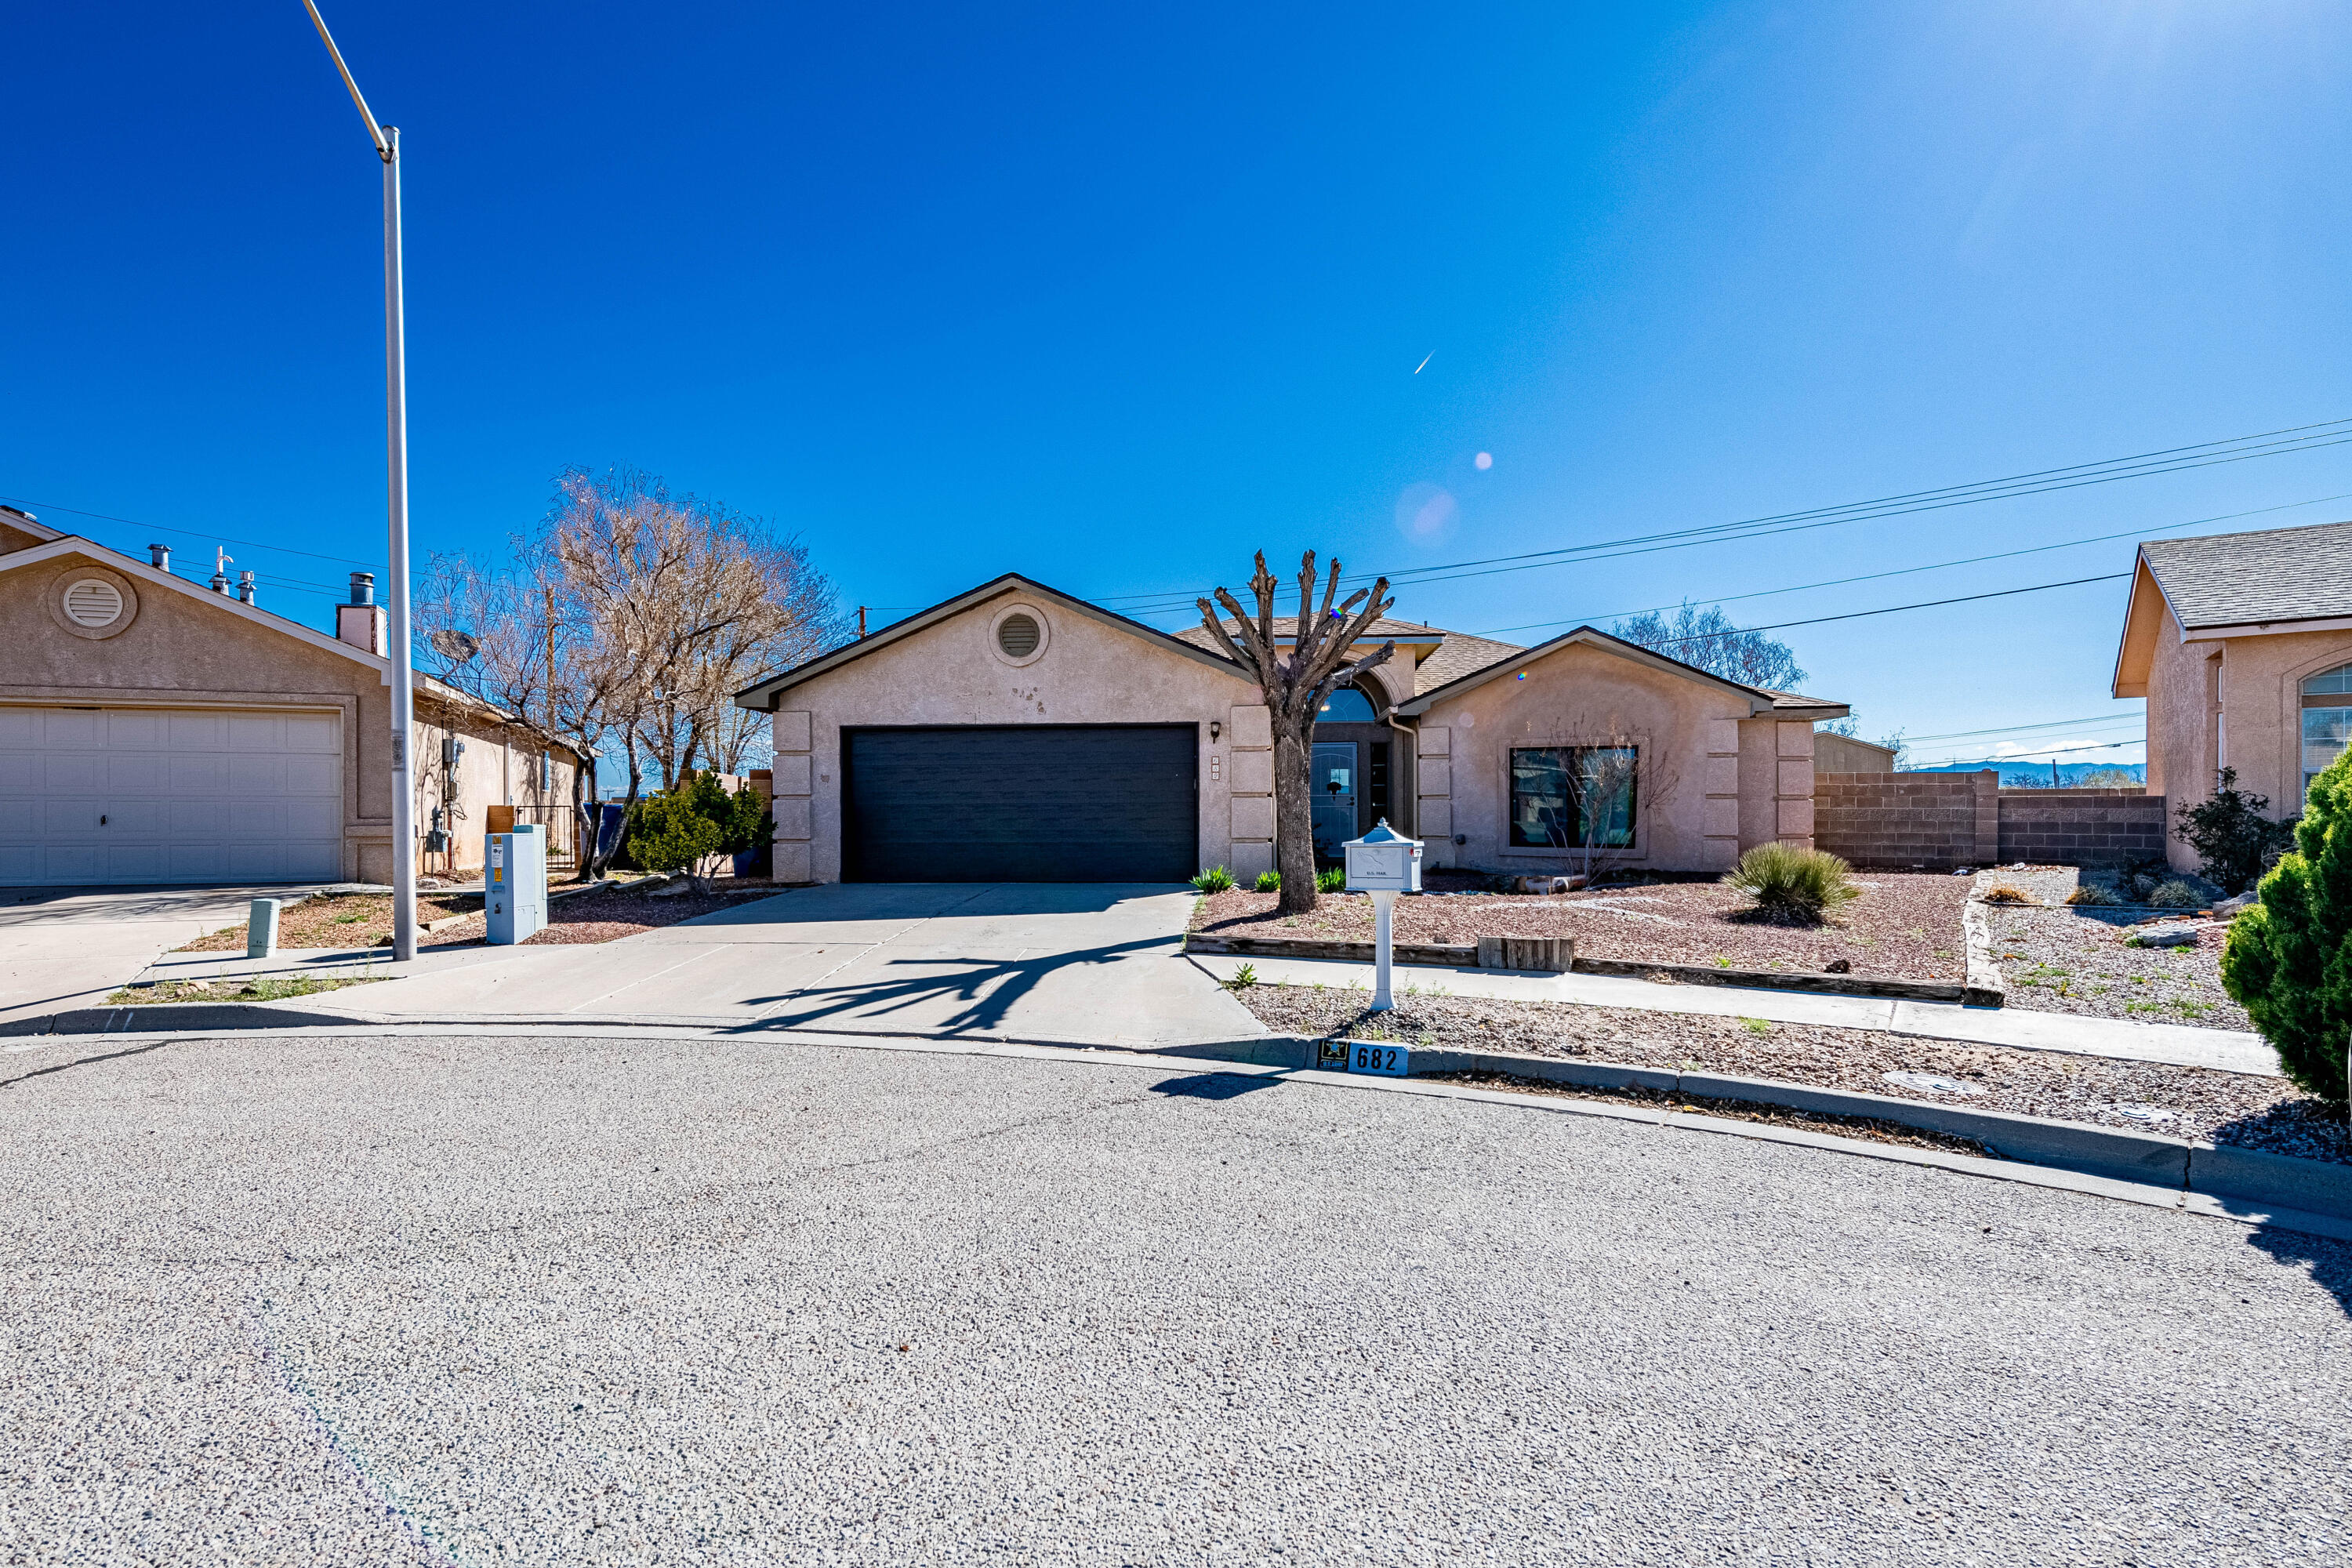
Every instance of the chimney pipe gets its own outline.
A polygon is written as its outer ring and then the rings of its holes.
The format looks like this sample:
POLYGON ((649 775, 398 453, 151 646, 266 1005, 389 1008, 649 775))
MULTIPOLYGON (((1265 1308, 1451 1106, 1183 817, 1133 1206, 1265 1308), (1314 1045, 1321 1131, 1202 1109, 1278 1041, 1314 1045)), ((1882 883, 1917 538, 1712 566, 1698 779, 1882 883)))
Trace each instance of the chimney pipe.
POLYGON ((355 572, 350 574, 350 605, 362 606, 373 605, 373 574, 365 572, 355 572))
POLYGON ((170 573, 170 563, 171 546, 158 543, 152 543, 147 546, 151 553, 151 565, 156 569, 166 573, 170 573))
POLYGON ((231 583, 226 570, 226 565, 234 559, 227 556, 224 548, 216 546, 216 563, 215 572, 208 584, 211 590, 224 596, 228 596, 231 592, 231 583))
POLYGON ((247 570, 241 573, 237 591, 237 598, 248 606, 257 605, 257 595, 256 575, 255 571, 247 570))

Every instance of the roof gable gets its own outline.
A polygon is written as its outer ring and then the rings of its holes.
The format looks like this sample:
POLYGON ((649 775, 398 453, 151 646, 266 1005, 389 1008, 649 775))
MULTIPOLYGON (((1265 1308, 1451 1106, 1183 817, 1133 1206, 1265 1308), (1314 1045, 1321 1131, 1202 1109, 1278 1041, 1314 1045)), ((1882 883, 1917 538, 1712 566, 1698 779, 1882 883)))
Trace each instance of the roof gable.
POLYGON ((735 694, 735 705, 751 710, 774 710, 782 691, 885 648, 1011 592, 1026 593, 1098 623, 1247 682, 1253 679, 1230 658, 1102 608, 1016 573, 1009 573, 787 670, 762 679, 735 694))
POLYGON ((285 636, 378 670, 389 679, 390 659, 311 629, 291 619, 213 591, 200 584, 162 570, 96 542, 78 536, 62 535, 47 543, 0 556, 0 574, 74 555, 87 556, 142 584, 175 592, 268 631, 285 636))
POLYGON ((2147 542, 2139 545, 2138 557, 2183 629, 2343 617, 2352 602, 2352 521, 2289 529, 2147 542))
POLYGON ((1664 673, 1708 685, 1748 702, 1751 718, 1783 710, 1791 718, 1836 718, 1848 711, 1844 704, 1788 692, 1779 692, 1747 686, 1660 654, 1586 625, 1534 647, 1501 658, 1443 685, 1423 691, 1396 709, 1401 714, 1420 716, 1438 702, 1463 694, 1497 678, 1514 673, 1573 646, 1589 647, 1664 673))

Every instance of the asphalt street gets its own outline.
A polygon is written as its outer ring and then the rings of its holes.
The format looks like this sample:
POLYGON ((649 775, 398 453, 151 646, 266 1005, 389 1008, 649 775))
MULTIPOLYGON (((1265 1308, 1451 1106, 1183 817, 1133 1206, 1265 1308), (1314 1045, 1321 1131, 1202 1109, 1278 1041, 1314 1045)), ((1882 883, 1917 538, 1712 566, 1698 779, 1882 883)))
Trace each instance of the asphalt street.
POLYGON ((0 1563, 2340 1563, 2352 1559, 2346 1435, 2352 1405, 2352 1246, 2105 1200, 1769 1142, 1483 1103, 1173 1069, 902 1052, 754 1037, 697 1041, 482 1037, 71 1042, 0 1058, 0 1563))

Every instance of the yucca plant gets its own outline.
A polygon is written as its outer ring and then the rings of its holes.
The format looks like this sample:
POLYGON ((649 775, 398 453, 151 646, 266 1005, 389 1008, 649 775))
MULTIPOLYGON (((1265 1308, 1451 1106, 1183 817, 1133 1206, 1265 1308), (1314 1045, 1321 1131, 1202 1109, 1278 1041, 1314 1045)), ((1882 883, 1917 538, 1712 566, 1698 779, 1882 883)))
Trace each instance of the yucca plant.
POLYGON ((1222 866, 1212 866, 1191 879, 1191 885, 1197 890, 1205 894, 1216 894, 1232 889, 1236 885, 1229 869, 1222 866))
POLYGON ((1281 884, 1281 873, 1277 870, 1267 870, 1258 874, 1254 883, 1255 890, 1261 893, 1278 891, 1281 884))
POLYGON ((1775 920, 1796 923, 1816 923, 1858 896, 1847 862, 1829 852, 1777 843, 1757 845, 1741 857, 1737 868, 1723 878, 1724 884, 1753 900, 1759 911, 1775 920))
POLYGON ((1334 867, 1321 870, 1317 874, 1316 884, 1318 893, 1337 893, 1346 891, 1346 873, 1344 868, 1334 867))

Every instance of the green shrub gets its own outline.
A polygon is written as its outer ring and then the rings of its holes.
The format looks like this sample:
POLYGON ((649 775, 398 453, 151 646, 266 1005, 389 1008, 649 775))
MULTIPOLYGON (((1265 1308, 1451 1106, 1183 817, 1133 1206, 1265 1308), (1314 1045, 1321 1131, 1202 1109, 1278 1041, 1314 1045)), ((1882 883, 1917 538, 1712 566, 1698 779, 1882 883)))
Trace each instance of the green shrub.
POLYGON ((2176 879, 2165 880, 2147 893, 2145 900, 2150 907, 2168 908, 2191 908, 2202 906, 2207 900, 2197 888, 2186 881, 2176 879))
POLYGON ((1752 900, 1759 911, 1778 920, 1808 923, 1817 922, 1859 895, 1845 861, 1825 851, 1769 842, 1756 847, 1743 855, 1737 868, 1724 877, 1724 884, 1752 900))
POLYGON ((1253 987, 1258 984, 1258 977, 1253 963, 1243 963, 1227 984, 1229 989, 1239 990, 1253 987))
POLYGON ((1275 892, 1279 890, 1282 877, 1278 870, 1268 870, 1260 873, 1256 878, 1254 884, 1255 890, 1261 892, 1275 892))
POLYGON ((1338 893, 1345 891, 1346 879, 1345 868, 1334 867, 1318 871, 1316 879, 1318 893, 1338 893))
POLYGON ((1213 866, 1192 879, 1191 884, 1194 889, 1205 894, 1220 893, 1233 889, 1236 883, 1229 869, 1222 866, 1213 866))
POLYGON ((2285 1076, 2304 1090, 2340 1105, 2347 1100, 2347 1038, 2352 1032, 2352 752, 2313 780, 2303 817, 2294 826, 2295 847, 2260 880, 2260 903, 2244 910, 2230 926, 2221 965, 2223 985, 2277 1053, 2285 1076))
POLYGON ((671 792, 641 799, 629 816, 625 851, 637 866, 654 872, 687 872, 707 892, 719 858, 754 847, 772 834, 766 800, 748 785, 730 795, 711 772, 692 773, 671 792))
POLYGON ((2216 792, 2205 801, 2179 808, 2176 836, 2197 850, 2200 858, 2200 874, 2228 893, 2235 894, 2252 885, 2275 860, 2295 843, 2294 825, 2267 818, 2269 797, 2235 788, 2235 770, 2224 767, 2216 792))

